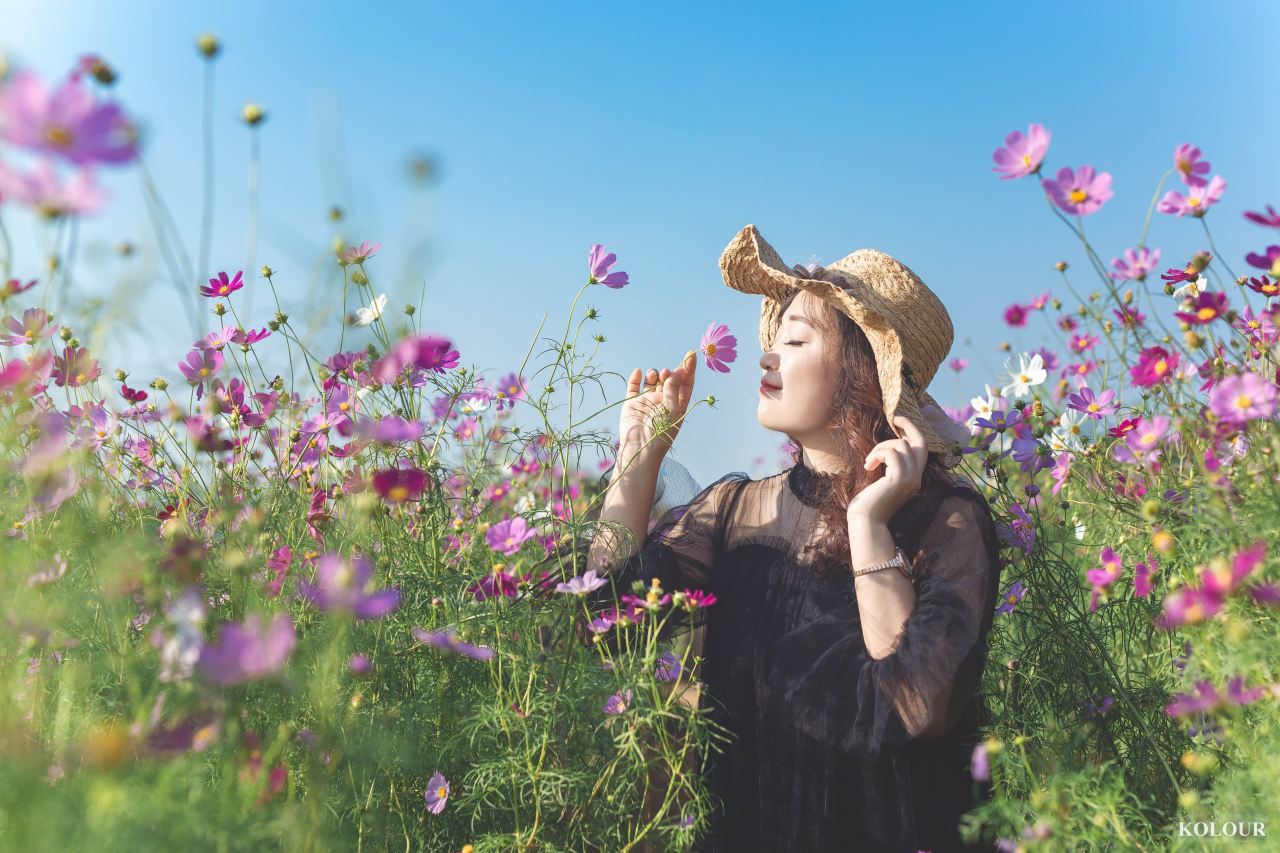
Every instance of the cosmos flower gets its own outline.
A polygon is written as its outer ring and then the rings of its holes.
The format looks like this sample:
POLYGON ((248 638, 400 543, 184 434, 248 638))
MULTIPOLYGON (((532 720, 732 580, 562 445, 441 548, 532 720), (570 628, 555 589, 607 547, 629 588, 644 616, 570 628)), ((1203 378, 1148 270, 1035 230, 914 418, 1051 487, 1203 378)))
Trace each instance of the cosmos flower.
POLYGON ((1018 365, 1015 369, 1010 360, 1006 359, 1004 367, 1011 380, 1001 390, 1001 396, 1023 397, 1029 395, 1031 387, 1042 384, 1047 379, 1047 373, 1043 365, 1043 358, 1037 353, 1029 357, 1025 354, 1020 355, 1018 365))
POLYGON ((359 246, 347 248, 340 260, 345 264, 359 263, 362 264, 369 259, 374 256, 381 246, 380 242, 372 245, 365 240, 359 246))
POLYGON ((1097 420, 1114 413, 1117 407, 1113 402, 1116 395, 1114 390, 1108 389, 1103 390, 1101 395, 1096 395, 1094 391, 1086 386, 1081 386, 1077 392, 1068 395, 1068 406, 1072 409, 1082 412, 1091 418, 1097 420))
POLYGON ((1143 281, 1157 266, 1161 252, 1159 248, 1151 250, 1144 247, 1136 250, 1132 249, 1126 249, 1123 258, 1112 258, 1111 263, 1114 271, 1109 274, 1113 279, 1143 281))
POLYGON ((79 387, 98 378, 102 374, 98 362, 90 356, 87 350, 81 348, 65 347, 62 355, 54 357, 52 374, 58 387, 79 387))
POLYGON ((736 360, 737 355, 736 351, 737 341, 736 337, 729 333, 727 325, 712 322, 702 337, 699 348, 704 355, 708 367, 719 372, 728 373, 729 369, 727 365, 736 360))
POLYGON ((993 153, 993 159, 996 164, 992 171, 999 172, 1002 180, 1014 179, 1037 173, 1040 169, 1050 143, 1051 133, 1039 123, 1031 123, 1025 135, 1022 131, 1014 130, 1006 136, 1004 146, 996 149, 993 153))
POLYGON ((218 643, 202 647, 196 667, 207 680, 218 686, 229 686, 266 677, 282 669, 296 642, 296 633, 290 617, 284 613, 277 614, 270 622, 264 624, 261 615, 256 613, 248 616, 243 624, 227 622, 220 626, 218 643))
POLYGON ((1203 186, 1206 182, 1203 176, 1209 174, 1212 165, 1207 161, 1200 160, 1202 153, 1200 149, 1187 142, 1176 146, 1173 157, 1175 167, 1184 183, 1190 186, 1203 186))
POLYGON ((1093 166, 1085 165, 1074 171, 1068 167, 1062 167, 1054 179, 1042 179, 1042 186, 1051 199, 1060 209, 1069 214, 1082 216, 1094 213, 1113 195, 1112 186, 1112 176, 1105 172, 1097 174, 1093 166))
POLYGON ((630 278, 626 272, 610 272, 616 261, 616 254, 607 252, 602 244, 591 244, 588 257, 589 269, 588 282, 602 284, 613 289, 619 289, 627 285, 630 278))
POLYGON ((411 632, 414 637, 421 642, 432 647, 477 660, 487 660, 492 658, 495 654, 493 649, 485 647, 473 645, 457 639, 450 630, 445 629, 429 632, 419 627, 412 627, 411 632))
POLYGON ((1109 546, 1103 548, 1101 552, 1102 567, 1087 570, 1086 576, 1092 587, 1092 591, 1089 606, 1090 613, 1096 611, 1100 597, 1110 585, 1120 578, 1123 573, 1123 565, 1118 555, 1109 546))
POLYGON ((619 715, 626 711, 633 699, 633 692, 629 689, 625 689, 612 695, 606 701, 602 709, 604 713, 612 715, 619 715))
POLYGON ((118 104, 98 101, 91 90, 75 75, 70 76, 51 92, 37 74, 18 69, 0 89, 0 138, 33 151, 56 155, 77 166, 87 166, 95 163, 124 164, 137 157, 137 134, 118 104))
POLYGON ((440 814, 446 806, 450 791, 450 782, 437 770, 433 774, 427 784, 424 796, 427 810, 433 814, 440 814))
POLYGON ((371 479, 374 490, 387 501, 395 503, 417 500, 424 492, 427 481, 426 473, 416 468, 394 468, 377 471, 371 479))
POLYGON ((372 589, 373 563, 359 554, 348 559, 330 551, 316 561, 314 584, 300 579, 297 583, 299 597, 322 610, 352 613, 358 621, 387 616, 399 606, 401 592, 397 586, 376 591, 372 589))
POLYGON ((1000 607, 996 607, 996 615, 1004 615, 1008 613, 1014 612, 1014 609, 1027 593, 1027 587, 1024 587, 1023 581, 1015 580, 1000 598, 1000 607))
POLYGON ((514 518, 504 519, 490 527, 485 534, 486 541, 493 550, 508 556, 517 553, 523 544, 536 536, 537 531, 529 527, 527 522, 521 515, 514 518))
POLYGON ((1170 379, 1179 363, 1178 351, 1171 351, 1159 346, 1152 346, 1141 350, 1138 363, 1130 369, 1132 384, 1139 387, 1152 387, 1170 379))
POLYGON ((569 582, 559 582, 554 591, 561 593, 583 596, 599 588, 607 583, 607 578, 598 575, 594 569, 589 569, 581 576, 572 578, 569 582))
POLYGON ((377 319, 381 317, 389 297, 383 292, 373 299, 368 307, 361 307, 355 310, 356 315, 354 325, 362 327, 368 326, 374 323, 377 319))
POLYGON ((1210 207, 1219 201, 1226 186, 1225 180, 1219 176, 1215 176, 1206 184, 1190 185, 1186 196, 1175 190, 1170 190, 1158 201, 1157 208, 1162 213, 1181 216, 1203 217, 1210 207))
POLYGON ((199 292, 203 295, 210 298, 224 298, 236 291, 243 288, 243 270, 236 272, 235 277, 229 277, 225 271, 221 272, 215 277, 209 279, 208 284, 200 287, 199 292))
POLYGON ((1209 395, 1210 410, 1227 423, 1242 426, 1253 420, 1270 418, 1276 413, 1278 390, 1275 383, 1254 372, 1248 371, 1227 376, 1212 389, 1209 395))
POLYGON ((93 213, 101 208, 107 197, 105 192, 94 184, 92 169, 81 169, 70 181, 64 182, 56 173, 51 163, 46 160, 39 160, 29 173, 24 173, 0 161, 0 201, 8 199, 23 203, 49 220, 64 216, 81 216, 93 213))
POLYGON ((58 324, 51 324, 51 316, 41 308, 31 307, 24 310, 21 321, 11 316, 4 317, 3 324, 8 330, 9 334, 0 334, 0 345, 13 347, 23 345, 34 345, 39 341, 53 336, 59 329, 58 324))

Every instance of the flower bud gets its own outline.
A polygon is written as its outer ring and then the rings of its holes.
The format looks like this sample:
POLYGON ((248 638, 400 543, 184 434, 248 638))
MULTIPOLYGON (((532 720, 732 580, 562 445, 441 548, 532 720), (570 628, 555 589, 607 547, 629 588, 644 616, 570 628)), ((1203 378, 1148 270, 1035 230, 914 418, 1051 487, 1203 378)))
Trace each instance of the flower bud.
POLYGON ((199 36, 196 41, 196 45, 200 53, 207 59, 213 59, 220 53, 221 47, 219 40, 212 33, 206 33, 199 36))
POLYGON ((1065 272, 1068 267, 1068 262, 1061 260, 1054 264, 1054 268, 1059 272, 1065 272))
POLYGON ((339 222, 343 220, 344 214, 342 209, 337 206, 332 206, 328 213, 329 219, 333 222, 339 222))
POLYGON ((402 312, 409 316, 413 316, 416 312, 416 307, 411 304, 406 304, 402 312))
POLYGON ((167 380, 161 377, 157 377, 151 382, 149 387, 157 391, 163 391, 167 389, 168 385, 167 380))
POLYGON ((252 127, 259 125, 265 120, 266 116, 262 107, 258 104, 250 102, 243 107, 241 115, 243 121, 248 125, 252 127))
POLYGON ((362 270, 357 270, 353 273, 352 280, 358 285, 364 285, 368 284, 368 279, 362 270))
POLYGON ((70 340, 72 338, 73 334, 72 330, 68 327, 64 326, 59 332, 59 336, 61 340, 65 342, 70 340))
POLYGON ((118 368, 114 370, 113 375, 115 381, 124 382, 127 378, 128 374, 122 369, 118 368))
POLYGON ((226 314, 227 309, 225 304, 221 302, 217 302, 213 307, 213 313, 218 316, 222 316, 226 314))
POLYGON ((263 265, 260 269, 260 276, 270 279, 273 276, 274 272, 271 267, 267 265, 263 265))

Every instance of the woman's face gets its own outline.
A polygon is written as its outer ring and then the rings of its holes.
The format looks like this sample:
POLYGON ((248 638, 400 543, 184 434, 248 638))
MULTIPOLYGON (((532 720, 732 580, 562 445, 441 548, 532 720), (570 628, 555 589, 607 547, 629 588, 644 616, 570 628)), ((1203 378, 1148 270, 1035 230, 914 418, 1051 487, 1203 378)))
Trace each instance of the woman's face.
POLYGON ((760 387, 756 417, 765 428, 787 434, 804 446, 824 443, 831 426, 830 407, 841 375, 833 355, 839 342, 832 341, 816 326, 820 301, 806 291, 800 291, 785 311, 772 347, 761 355, 762 382, 779 388, 760 387))

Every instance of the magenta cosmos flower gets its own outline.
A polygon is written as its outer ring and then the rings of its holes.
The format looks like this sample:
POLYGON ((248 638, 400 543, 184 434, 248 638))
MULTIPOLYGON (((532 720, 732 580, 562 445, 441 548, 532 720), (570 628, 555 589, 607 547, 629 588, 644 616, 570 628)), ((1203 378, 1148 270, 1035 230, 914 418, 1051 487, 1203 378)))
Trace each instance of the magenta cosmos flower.
POLYGON ((1265 213, 1253 211, 1245 211, 1244 216, 1251 221, 1260 225, 1269 227, 1280 228, 1280 213, 1277 212, 1272 205, 1267 205, 1265 213))
POLYGON ((397 342, 386 355, 376 361, 371 371, 377 382, 390 385, 405 369, 430 370, 441 374, 457 366, 460 353, 453 349, 450 338, 428 334, 413 334, 397 342))
POLYGON ((1101 567, 1088 570, 1086 576, 1092 587, 1089 608, 1090 613, 1096 611, 1100 597, 1107 588, 1123 575, 1123 565, 1118 555, 1108 546, 1101 550, 1101 567))
POLYGON ((1112 176, 1106 172, 1098 174, 1092 166, 1085 165, 1074 171, 1068 167, 1064 167, 1058 171, 1056 178, 1042 180, 1042 186, 1055 204, 1066 213, 1081 216, 1094 213, 1113 195, 1112 186, 1112 176))
POLYGON ((1210 392, 1209 399, 1210 409, 1223 421, 1242 426, 1253 420, 1269 418, 1277 411, 1277 385, 1255 372, 1245 372, 1224 377, 1210 392))
POLYGON ((491 526, 486 532, 486 541, 493 550, 508 556, 517 553, 523 544, 536 536, 538 532, 531 528, 523 517, 518 516, 510 519, 505 519, 491 526))
POLYGON ((383 617, 396 609, 400 600, 400 590, 396 587, 380 590, 372 590, 373 563, 363 556, 355 555, 348 560, 330 551, 318 559, 315 570, 315 584, 300 579, 297 584, 299 596, 322 610, 352 613, 358 621, 383 617))
POLYGON ((58 387, 78 387, 95 380, 102 374, 98 361, 92 358, 87 350, 81 348, 65 347, 62 355, 54 357, 52 374, 58 387))
POLYGON ((1221 695, 1211 682, 1204 680, 1195 682, 1192 693, 1178 693, 1165 709, 1166 714, 1170 716, 1189 716, 1196 713, 1211 713, 1225 707, 1246 705, 1258 700, 1269 692, 1265 686, 1247 689, 1243 687, 1243 676, 1238 675, 1229 680, 1226 696, 1221 695))
POLYGON ((1273 277, 1280 278, 1280 245, 1269 245, 1261 252, 1251 252, 1247 254, 1245 259, 1247 263, 1256 268, 1266 271, 1273 277))
POLYGON ((1174 313, 1177 318, 1192 325, 1205 325, 1221 317, 1228 308, 1226 295, 1222 293, 1205 291, 1200 293, 1190 307, 1191 311, 1179 311, 1174 313))
POLYGON ((1160 346, 1152 346, 1142 350, 1139 357, 1139 362, 1130 369, 1132 384, 1139 387, 1152 387, 1168 380, 1173 374, 1179 363, 1179 357, 1176 351, 1170 351, 1160 346))
POLYGON ((425 489, 427 478, 425 472, 415 468, 396 468, 378 471, 371 478, 374 489, 383 498, 393 503, 417 500, 425 489))
POLYGON ((1023 177, 1038 172, 1048 149, 1051 137, 1050 132, 1038 123, 1031 123, 1025 135, 1022 131, 1013 131, 1006 136, 1004 146, 995 150, 992 157, 996 165, 993 170, 1001 173, 1000 178, 1005 180, 1023 177))
POLYGON ((11 199, 26 205, 45 217, 52 219, 66 215, 75 216, 91 214, 100 209, 106 199, 106 193, 94 184, 92 171, 87 168, 81 170, 70 181, 64 182, 59 178, 50 162, 43 160, 37 162, 28 174, 0 162, 0 200, 11 199))
POLYGON ((449 630, 445 629, 429 632, 419 627, 413 627, 410 632, 418 640, 426 645, 452 653, 478 660, 487 660, 493 658, 495 653, 493 649, 486 647, 473 645, 457 639, 449 630))
POLYGON ((196 665, 206 679, 217 686, 228 686, 262 678, 280 671, 283 667, 296 642, 296 633, 289 615, 280 613, 271 622, 264 625, 259 614, 250 614, 243 624, 225 623, 220 626, 218 644, 202 646, 196 665))
POLYGON ((1220 200, 1222 194, 1226 187, 1226 181, 1220 176, 1215 176, 1206 184, 1190 186, 1186 195, 1171 189, 1160 199, 1157 208, 1160 212, 1173 215, 1203 217, 1209 208, 1220 200))
POLYGON ((729 369, 727 365, 736 360, 736 349, 737 341, 735 336, 729 333, 727 325, 712 323, 702 337, 700 344, 700 350, 704 354, 706 363, 708 367, 719 372, 729 373, 729 369))
POLYGON ((205 382, 209 381, 220 371, 224 364, 224 359, 220 351, 210 348, 197 347, 190 350, 184 361, 178 364, 179 369, 190 384, 197 388, 197 399, 202 397, 205 382))
POLYGON ((26 71, 16 71, 9 82, 0 89, 0 137, 28 149, 55 155, 81 166, 97 163, 121 164, 134 160, 137 155, 137 135, 118 104, 98 102, 90 89, 73 75, 51 93, 36 74, 26 71))
POLYGON ((224 298, 243 287, 242 275, 243 271, 236 271, 235 277, 229 277, 225 271, 219 273, 216 277, 210 278, 207 285, 201 286, 199 292, 206 297, 215 298, 224 298))
POLYGON ((607 252, 602 244, 592 244, 589 251, 589 283, 599 283, 614 289, 619 289, 627 285, 630 278, 626 272, 610 272, 611 268, 616 262, 616 254, 607 252))
POLYGON ((1208 161, 1201 160, 1202 153, 1200 149, 1188 143, 1183 143, 1176 147, 1173 155, 1175 167, 1184 183, 1190 186, 1203 186, 1206 182, 1204 176, 1210 172, 1211 166, 1208 161))
POLYGON ((518 376, 514 371, 498 380, 498 387, 491 393, 497 411, 502 411, 507 407, 513 407, 516 401, 527 399, 527 391, 523 377, 518 376))
POLYGON ((1148 553, 1145 560, 1135 565, 1134 596, 1140 598, 1146 598, 1153 589, 1152 578, 1160 569, 1155 558, 1148 553))
POLYGON ((1026 589, 1021 581, 1014 581, 1008 589, 1003 593, 1001 603, 996 611, 997 616, 1010 613, 1014 610, 1016 605, 1025 595, 1026 589))
POLYGON ((21 321, 11 316, 4 317, 3 324, 9 330, 9 334, 0 334, 0 345, 10 346, 33 345, 40 340, 48 338, 58 331, 59 326, 51 323, 51 316, 43 309, 33 307, 25 309, 21 321))
POLYGON ((1028 307, 1018 303, 1014 303, 1005 309, 1003 317, 1006 324, 1011 327, 1025 327, 1029 314, 1028 307))
POLYGON ((1069 408, 1079 411, 1096 420, 1114 413, 1117 407, 1112 402, 1116 395, 1114 390, 1108 389, 1103 390, 1101 395, 1096 395, 1094 391, 1086 386, 1081 386, 1077 392, 1069 395, 1068 400, 1069 408))
POLYGON ((427 810, 433 814, 440 814, 445 807, 450 791, 450 783, 437 769, 428 782, 425 793, 425 801, 427 810))
POLYGON ((1114 271, 1110 273, 1112 279, 1142 281, 1155 270, 1160 258, 1161 250, 1157 248, 1152 250, 1145 248, 1136 249, 1126 249, 1123 258, 1114 258, 1110 261, 1114 271))

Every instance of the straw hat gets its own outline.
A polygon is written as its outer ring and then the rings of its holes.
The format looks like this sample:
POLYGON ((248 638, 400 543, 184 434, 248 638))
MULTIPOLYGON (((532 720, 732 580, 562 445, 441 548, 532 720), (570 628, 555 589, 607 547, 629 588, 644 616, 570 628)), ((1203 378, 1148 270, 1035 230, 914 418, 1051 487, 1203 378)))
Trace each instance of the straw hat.
POLYGON ((942 454, 944 467, 953 468, 961 458, 951 453, 952 444, 969 444, 969 430, 948 416, 925 390, 948 353, 955 333, 948 312, 939 299, 907 266, 879 250, 861 249, 826 267, 787 266, 753 225, 747 225, 734 237, 722 253, 719 262, 725 284, 743 293, 763 295, 758 336, 763 351, 771 348, 781 322, 781 304, 796 290, 806 290, 834 306, 855 321, 865 334, 874 353, 886 417, 891 425, 899 413, 918 425, 928 440, 928 452, 942 454))

